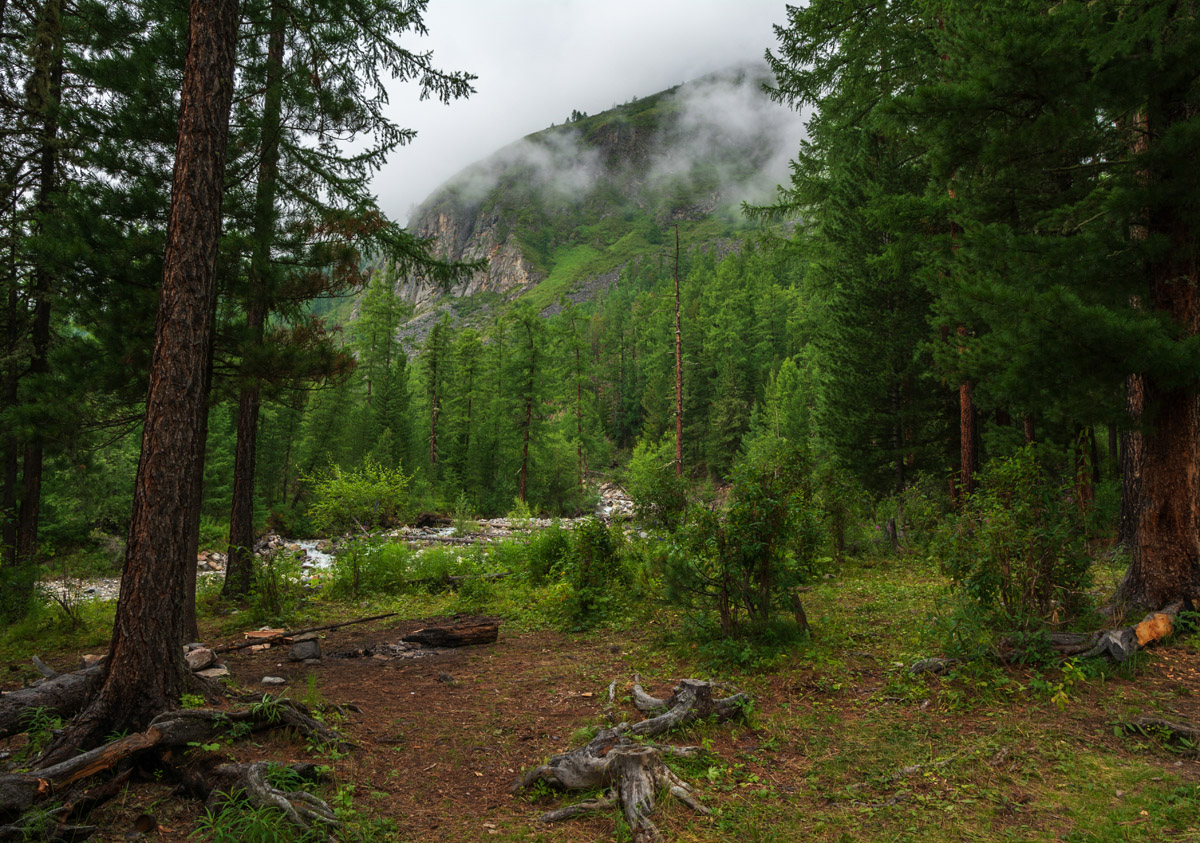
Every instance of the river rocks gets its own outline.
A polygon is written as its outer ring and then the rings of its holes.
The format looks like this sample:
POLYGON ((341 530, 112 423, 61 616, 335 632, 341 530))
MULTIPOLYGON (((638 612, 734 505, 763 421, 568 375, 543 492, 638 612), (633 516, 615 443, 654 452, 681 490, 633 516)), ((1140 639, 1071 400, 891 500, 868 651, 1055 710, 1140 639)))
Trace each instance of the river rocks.
POLYGON ((278 686, 286 684, 286 679, 282 677, 272 676, 264 676, 261 680, 261 684, 269 686, 278 686))
POLYGON ((205 551, 198 554, 197 559, 197 568, 198 572, 223 572, 226 566, 227 558, 225 554, 214 551, 205 551))
POLYGON ((632 519, 634 512, 634 503, 625 490, 615 484, 605 483, 599 488, 600 500, 596 508, 596 515, 606 521, 632 519))
POLYGON ((217 658, 213 650, 205 647, 201 647, 187 651, 185 654, 185 661, 190 671, 197 672, 209 668, 216 662, 217 658))
POLYGON ((321 658, 321 650, 319 641, 316 633, 309 633, 297 637, 288 653, 288 660, 295 662, 302 662, 321 658))

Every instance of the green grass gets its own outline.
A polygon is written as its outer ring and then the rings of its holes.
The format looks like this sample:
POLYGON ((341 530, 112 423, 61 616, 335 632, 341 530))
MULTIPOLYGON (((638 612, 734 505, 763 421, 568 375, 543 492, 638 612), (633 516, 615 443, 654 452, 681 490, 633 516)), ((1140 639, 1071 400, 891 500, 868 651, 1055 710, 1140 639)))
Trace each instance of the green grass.
MULTIPOLYGON (((654 818, 670 839, 704 841, 803 840, 824 843, 847 841, 1200 841, 1200 772, 1193 757, 1178 753, 1151 736, 1125 732, 1115 726, 1143 712, 1167 716, 1192 706, 1191 689, 1156 680, 1155 660, 1195 654, 1200 633, 1187 632, 1130 668, 1005 666, 987 662, 968 663, 948 677, 912 677, 904 668, 917 658, 941 653, 945 626, 931 621, 955 607, 945 579, 931 563, 913 558, 864 558, 835 565, 803 596, 813 635, 766 646, 722 647, 649 593, 630 598, 599 631, 556 636, 555 652, 540 676, 527 672, 499 691, 503 700, 530 697, 529 721, 545 716, 531 682, 552 700, 559 690, 588 689, 599 698, 619 658, 622 682, 635 673, 657 684, 688 676, 720 678, 746 690, 756 700, 744 724, 700 723, 669 737, 669 743, 706 745, 712 752, 701 759, 670 761, 715 813, 705 818, 664 800, 654 818), (610 653, 607 641, 620 641, 620 656, 610 653)), ((466 599, 459 591, 414 589, 398 595, 363 594, 347 603, 313 596, 302 612, 306 621, 330 622, 389 610, 416 619, 467 611, 501 615, 506 637, 563 627, 564 583, 535 584, 515 575, 466 599)), ((539 826, 537 815, 565 803, 560 795, 545 793, 495 806, 496 839, 623 839, 616 811, 603 814, 586 825, 539 826)), ((0 646, 9 659, 29 650, 85 648, 106 634, 112 611, 93 615, 87 630, 66 631, 47 616, 3 631, 0 646)), ((493 747, 508 759, 522 750, 501 720, 475 735, 447 725, 445 757, 474 758, 472 747, 493 747)), ((555 724, 562 749, 584 742, 598 722, 599 703, 593 715, 555 724)), ((238 824, 260 822, 237 809, 220 831, 240 840, 254 839, 238 824)), ((509 542, 492 549, 508 568, 521 566, 521 542, 509 542)), ((365 784, 353 800, 360 810, 387 811, 365 784)), ((204 626, 241 630, 245 616, 206 616, 204 626)), ((1109 582, 1118 572, 1101 564, 1097 578, 1109 582)), ((482 648, 465 658, 483 660, 492 656, 482 648)))

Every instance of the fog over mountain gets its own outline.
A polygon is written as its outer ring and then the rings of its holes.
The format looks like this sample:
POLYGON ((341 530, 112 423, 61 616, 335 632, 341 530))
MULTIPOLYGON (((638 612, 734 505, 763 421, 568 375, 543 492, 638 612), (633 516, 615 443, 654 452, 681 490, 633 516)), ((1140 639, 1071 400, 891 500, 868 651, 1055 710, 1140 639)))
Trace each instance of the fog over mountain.
MULTIPOLYGON (((713 188, 725 204, 768 201, 776 185, 787 177, 787 167, 804 136, 804 116, 769 99, 762 87, 769 79, 765 65, 755 63, 723 70, 658 95, 664 102, 654 110, 660 114, 644 143, 632 149, 606 152, 607 143, 597 141, 594 121, 572 123, 525 137, 463 170, 442 186, 466 204, 479 202, 515 171, 521 171, 525 179, 522 189, 542 192, 549 201, 568 202, 585 199, 601 180, 625 169, 635 170, 633 188, 657 191, 669 188, 671 183, 693 178, 698 166, 712 167, 713 188)), ((437 189, 428 198, 436 203, 442 191, 437 189)), ((637 134, 639 126, 631 123, 630 128, 637 134)))
POLYGON ((394 153, 374 182, 384 209, 404 223, 415 206, 456 173, 516 139, 567 119, 573 109, 595 114, 636 96, 647 96, 731 65, 760 59, 775 43, 772 25, 785 19, 785 6, 776 0, 589 0, 432 0, 425 16, 430 35, 412 42, 412 49, 431 50, 439 67, 477 74, 476 95, 446 106, 436 102, 418 102, 414 89, 396 85, 390 92, 392 114, 401 125, 418 130, 416 140, 394 153))

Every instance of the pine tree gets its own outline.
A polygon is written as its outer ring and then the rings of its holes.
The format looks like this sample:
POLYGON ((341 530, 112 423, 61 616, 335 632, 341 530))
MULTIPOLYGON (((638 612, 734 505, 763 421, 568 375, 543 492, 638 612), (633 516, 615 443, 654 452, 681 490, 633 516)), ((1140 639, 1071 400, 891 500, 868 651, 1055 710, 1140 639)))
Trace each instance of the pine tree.
POLYGON ((160 308, 134 508, 121 590, 103 685, 43 759, 47 764, 97 742, 116 728, 143 729, 152 717, 177 704, 186 674, 180 647, 183 630, 189 514, 195 489, 191 467, 206 407, 208 345, 215 298, 215 267, 221 219, 225 150, 232 97, 237 17, 237 0, 193 3, 182 92, 178 149, 160 308))

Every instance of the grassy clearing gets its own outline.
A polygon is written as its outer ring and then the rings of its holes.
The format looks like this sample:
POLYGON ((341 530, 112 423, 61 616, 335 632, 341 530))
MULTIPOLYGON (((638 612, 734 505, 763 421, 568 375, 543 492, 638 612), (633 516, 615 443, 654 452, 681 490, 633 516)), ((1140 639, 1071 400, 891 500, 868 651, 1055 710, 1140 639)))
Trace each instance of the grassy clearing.
MULTIPOLYGON (((1200 669, 1200 635, 1185 634, 1126 670, 1099 665, 1008 667, 983 662, 967 664, 949 677, 913 678, 904 666, 940 650, 951 595, 939 572, 921 561, 872 558, 846 561, 804 596, 813 636, 774 646, 732 648, 693 633, 698 628, 644 593, 591 631, 562 634, 563 583, 536 584, 523 575, 501 580, 485 591, 423 586, 336 600, 309 593, 294 616, 298 623, 329 621, 391 610, 418 619, 466 610, 501 615, 515 652, 478 648, 454 672, 487 698, 423 722, 418 712, 379 712, 395 720, 396 744, 370 746, 335 763, 340 798, 369 823, 410 829, 397 840, 474 840, 484 833, 498 840, 629 839, 615 812, 550 828, 536 824, 538 814, 566 803, 560 795, 538 791, 513 799, 502 794, 512 769, 584 742, 599 722, 599 698, 608 682, 637 674, 660 686, 686 675, 720 678, 753 693, 755 703, 744 724, 700 724, 671 739, 711 749, 703 758, 672 762, 715 813, 701 818, 679 805, 662 804, 659 825, 672 840, 962 841, 1081 841, 1200 840, 1200 764, 1149 735, 1125 733, 1118 724, 1141 713, 1200 720, 1194 686, 1170 680, 1174 672, 1200 669), (420 771, 432 763, 447 765, 465 780, 422 780, 380 772, 407 764, 420 771), (470 771, 491 770, 483 782, 470 771)), ((1 646, 10 665, 36 652, 94 649, 109 609, 97 606, 88 629, 72 632, 43 619, 38 629, 8 630, 1 646)), ((247 627, 245 609, 236 614, 207 612, 202 622, 208 635, 230 635, 247 627)), ((340 686, 315 670, 303 692, 336 701, 340 686)), ((510 565, 520 541, 497 553, 510 565)))

